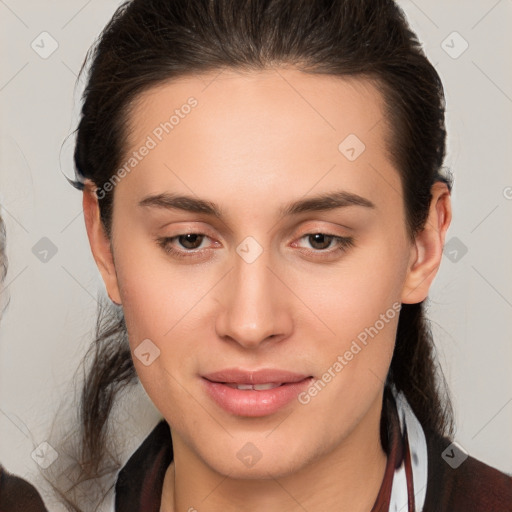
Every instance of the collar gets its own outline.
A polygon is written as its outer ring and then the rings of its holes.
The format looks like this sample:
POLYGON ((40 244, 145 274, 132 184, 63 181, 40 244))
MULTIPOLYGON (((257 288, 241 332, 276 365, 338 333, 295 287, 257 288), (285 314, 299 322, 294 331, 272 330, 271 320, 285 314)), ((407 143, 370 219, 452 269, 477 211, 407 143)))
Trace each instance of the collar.
MULTIPOLYGON (((425 436, 421 426, 402 392, 397 392, 396 388, 386 386, 384 393, 383 412, 381 424, 381 439, 387 454, 387 462, 382 483, 375 502, 370 512, 422 512, 427 484, 427 448, 425 436)), ((173 459, 172 441, 169 425, 165 420, 161 420, 129 459, 118 475, 115 488, 115 512, 159 512, 165 472, 173 459)))
POLYGON ((401 443, 405 449, 405 455, 401 465, 397 467, 394 475, 389 512, 395 512, 407 510, 413 512, 421 512, 424 506, 428 479, 428 451, 426 438, 423 428, 414 413, 404 394, 400 392, 393 386, 391 390, 396 406, 400 423, 401 437, 401 443))

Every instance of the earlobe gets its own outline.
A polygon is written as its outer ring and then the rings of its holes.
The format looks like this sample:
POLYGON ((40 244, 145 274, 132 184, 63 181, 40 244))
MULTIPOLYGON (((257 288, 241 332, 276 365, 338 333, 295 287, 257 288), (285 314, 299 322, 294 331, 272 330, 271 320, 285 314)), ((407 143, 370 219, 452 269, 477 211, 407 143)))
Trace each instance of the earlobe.
POLYGON ((402 292, 402 303, 414 304, 423 301, 428 295, 429 290, 441 262, 446 233, 451 221, 451 209, 450 192, 447 185, 442 182, 436 182, 432 187, 429 214, 424 229, 417 234, 414 245, 411 246, 411 254, 408 271, 402 292))
POLYGON ((92 253, 95 261, 101 274, 107 290, 108 295, 113 302, 120 305, 121 301, 112 251, 110 241, 106 234, 100 218, 100 212, 94 184, 91 180, 86 180, 85 186, 83 190, 83 204, 84 218, 88 237, 92 253))

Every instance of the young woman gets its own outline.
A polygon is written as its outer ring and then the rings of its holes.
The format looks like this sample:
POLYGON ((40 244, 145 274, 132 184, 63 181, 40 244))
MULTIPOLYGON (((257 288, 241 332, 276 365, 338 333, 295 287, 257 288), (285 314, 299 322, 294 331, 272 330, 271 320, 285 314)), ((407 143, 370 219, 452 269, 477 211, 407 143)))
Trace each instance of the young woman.
MULTIPOLYGON (((453 429, 450 404, 433 356, 433 340, 422 308, 440 264, 446 232, 451 220, 451 178, 440 173, 445 153, 444 100, 442 85, 400 10, 391 0, 134 0, 120 6, 95 47, 76 140, 75 163, 90 246, 110 298, 122 314, 98 331, 81 407, 83 427, 77 482, 103 477, 102 462, 110 412, 119 389, 138 379, 164 418, 120 470, 111 470, 116 512, 235 511, 501 511, 512 510, 512 478, 466 455, 452 440, 453 429)), ((93 510, 94 499, 59 490, 71 510, 93 510)))

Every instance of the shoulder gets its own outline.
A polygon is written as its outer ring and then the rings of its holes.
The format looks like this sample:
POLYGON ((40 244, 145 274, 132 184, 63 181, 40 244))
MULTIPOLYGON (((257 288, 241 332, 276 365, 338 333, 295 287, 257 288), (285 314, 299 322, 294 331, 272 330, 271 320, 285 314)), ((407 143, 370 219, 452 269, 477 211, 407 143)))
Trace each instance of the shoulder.
POLYGON ((425 432, 428 446, 428 481, 425 501, 424 512, 512 512, 512 476, 506 474, 463 452, 447 438, 434 433, 425 432))
POLYGON ((40 495, 33 485, 22 478, 6 471, 4 467, 0 464, 0 512, 48 512, 40 495))

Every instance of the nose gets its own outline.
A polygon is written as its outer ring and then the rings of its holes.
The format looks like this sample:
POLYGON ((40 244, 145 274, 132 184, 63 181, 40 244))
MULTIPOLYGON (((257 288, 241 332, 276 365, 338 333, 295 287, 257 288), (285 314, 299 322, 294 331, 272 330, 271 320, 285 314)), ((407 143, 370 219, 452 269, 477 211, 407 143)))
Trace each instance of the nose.
POLYGON ((274 343, 291 335, 293 327, 291 308, 290 294, 274 268, 270 268, 266 251, 250 264, 236 254, 234 267, 225 278, 220 292, 219 301, 221 307, 216 320, 216 332, 221 339, 228 340, 247 349, 256 349, 269 343, 274 343))

